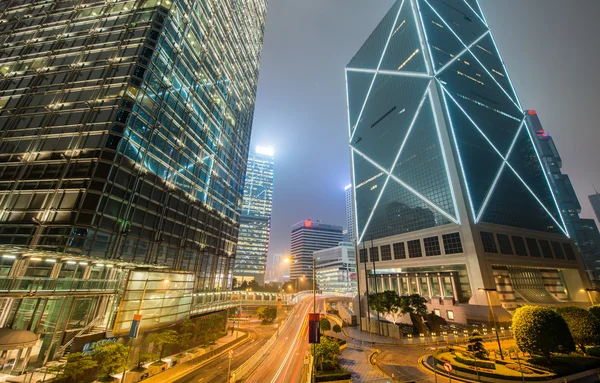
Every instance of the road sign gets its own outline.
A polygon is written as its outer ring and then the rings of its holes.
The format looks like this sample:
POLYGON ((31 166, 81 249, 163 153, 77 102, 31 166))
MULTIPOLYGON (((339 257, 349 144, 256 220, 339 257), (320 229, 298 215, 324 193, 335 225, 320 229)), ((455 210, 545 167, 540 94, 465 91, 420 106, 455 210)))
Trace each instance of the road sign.
POLYGON ((130 329, 129 338, 133 339, 137 338, 142 317, 142 315, 140 314, 134 314, 133 320, 130 329))
POLYGON ((453 370, 452 365, 449 363, 444 363, 444 370, 446 370, 448 372, 452 372, 453 370))
POLYGON ((229 350, 228 353, 229 358, 232 358, 233 356, 233 350, 229 350))

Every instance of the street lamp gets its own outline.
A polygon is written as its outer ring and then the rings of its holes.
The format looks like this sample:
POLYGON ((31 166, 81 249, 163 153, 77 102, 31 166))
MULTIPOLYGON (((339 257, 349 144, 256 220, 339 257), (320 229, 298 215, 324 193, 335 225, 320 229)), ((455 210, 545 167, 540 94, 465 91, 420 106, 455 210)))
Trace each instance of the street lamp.
POLYGON ((494 329, 496 337, 500 355, 502 360, 504 360, 504 358, 498 333, 498 326, 496 322, 496 316, 491 304, 489 293, 491 291, 497 291, 497 289, 493 288, 478 288, 479 291, 484 291, 486 294, 486 296, 489 308, 491 312, 494 325, 494 329))
POLYGON ((592 297, 591 292, 596 291, 596 289, 588 288, 583 288, 579 290, 582 292, 587 292, 588 297, 590 301, 591 305, 594 305, 594 302, 592 297))

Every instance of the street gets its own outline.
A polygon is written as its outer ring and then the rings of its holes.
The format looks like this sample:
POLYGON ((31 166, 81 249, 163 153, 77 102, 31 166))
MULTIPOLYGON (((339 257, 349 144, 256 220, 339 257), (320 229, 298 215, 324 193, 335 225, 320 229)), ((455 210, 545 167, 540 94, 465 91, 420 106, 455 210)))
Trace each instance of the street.
MULTIPOLYGON (((304 358, 309 349, 308 338, 308 328, 307 315, 311 310, 313 305, 313 301, 312 297, 307 297, 297 305, 295 310, 291 315, 282 330, 280 337, 273 347, 271 351, 250 377, 246 381, 249 383, 278 383, 299 382, 306 373, 304 366, 304 358)), ((318 297, 317 304, 317 308, 323 305, 318 297)), ((320 311, 325 311, 322 307, 320 311)))

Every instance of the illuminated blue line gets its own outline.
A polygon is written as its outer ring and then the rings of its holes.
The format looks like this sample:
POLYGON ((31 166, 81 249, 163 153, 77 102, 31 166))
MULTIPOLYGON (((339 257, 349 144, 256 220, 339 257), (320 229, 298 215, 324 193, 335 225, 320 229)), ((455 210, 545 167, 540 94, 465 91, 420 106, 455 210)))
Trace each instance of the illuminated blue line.
POLYGON ((509 99, 517 108, 522 113, 522 109, 520 105, 516 103, 513 99, 491 74, 472 51, 469 50, 467 46, 454 31, 450 26, 433 7, 427 0, 423 0, 440 19, 446 26, 456 37, 461 44, 468 50, 483 69, 488 75, 497 85, 505 94, 509 99))
POLYGON ((402 0, 402 2, 397 13, 393 24, 388 37, 381 56, 378 63, 376 72, 373 77, 368 91, 362 107, 356 122, 356 127, 350 138, 350 142, 352 141, 357 129, 361 119, 372 89, 372 88, 377 77, 377 73, 379 70, 387 49, 393 33, 394 29, 396 25, 405 0, 402 0))
POLYGON ((433 75, 433 71, 429 64, 429 58, 425 55, 426 49, 426 45, 428 49, 429 47, 428 43, 426 43, 426 39, 423 37, 423 33, 421 30, 421 28, 425 29, 423 25, 418 25, 418 21, 417 12, 414 4, 416 0, 411 0, 411 9, 413 13, 413 17, 416 23, 416 27, 419 37, 421 47, 425 64, 426 65, 427 73, 431 76, 433 75))
POLYGON ((456 137, 455 130, 453 125, 452 118, 450 113, 446 96, 446 90, 438 79, 438 83, 442 89, 442 96, 451 130, 454 143, 458 157, 462 173, 466 188, 467 196, 469 201, 470 207, 474 222, 476 221, 475 208, 472 199, 465 169, 463 163, 458 144, 458 141, 456 137))
POLYGON ((433 103, 433 96, 430 87, 428 92, 431 106, 431 111, 433 115, 441 151, 444 163, 447 176, 448 183, 450 188, 453 202, 454 213, 460 225, 460 217, 458 211, 458 206, 456 197, 452 181, 450 174, 450 169, 442 140, 441 132, 436 112, 433 103))
MULTIPOLYGON (((432 66, 432 70, 435 71, 435 65, 436 65, 434 61, 431 49, 431 46, 429 42, 427 32, 420 7, 419 4, 418 0, 412 0, 416 2, 418 12, 424 36, 425 36, 425 41, 427 48, 428 53, 429 51, 429 57, 431 61, 432 66)), ((429 66, 428 69, 428 73, 432 73, 429 70, 429 66)), ((419 34, 421 38, 421 33, 419 33, 419 34)))
MULTIPOLYGON (((354 217, 355 232, 357 235, 359 234, 358 225, 357 200, 356 195, 356 178, 355 174, 354 157, 354 152, 351 147, 351 162, 352 178, 352 182, 353 194, 352 192, 353 199, 353 203, 354 209, 353 213, 354 217)), ((357 244, 360 244, 360 238, 357 242, 357 244)))
POLYGON ((502 165, 483 203, 475 223, 479 222, 496 187, 499 179, 506 165, 508 159, 512 153, 518 138, 524 126, 525 119, 523 119, 519 128, 510 146, 506 156, 506 160, 504 160, 502 165))
POLYGON ((491 32, 488 30, 468 47, 467 47, 446 64, 439 70, 434 74, 437 76, 457 60, 464 54, 467 52, 473 53, 469 49, 476 44, 487 35, 491 32))
POLYGON ((349 96, 348 77, 347 72, 347 68, 345 71, 345 79, 346 93, 347 109, 348 127, 349 137, 351 137, 352 133, 351 123, 350 118, 350 113, 349 96))
POLYGON ((464 0, 464 2, 479 19, 480 20, 486 25, 486 27, 488 26, 486 21, 470 6, 466 0, 464 0))
POLYGON ((434 77, 426 73, 415 72, 407 71, 381 70, 368 69, 362 68, 357 68, 347 67, 345 71, 355 72, 370 73, 374 73, 386 75, 391 75, 395 76, 408 77, 428 78, 430 79, 434 77))

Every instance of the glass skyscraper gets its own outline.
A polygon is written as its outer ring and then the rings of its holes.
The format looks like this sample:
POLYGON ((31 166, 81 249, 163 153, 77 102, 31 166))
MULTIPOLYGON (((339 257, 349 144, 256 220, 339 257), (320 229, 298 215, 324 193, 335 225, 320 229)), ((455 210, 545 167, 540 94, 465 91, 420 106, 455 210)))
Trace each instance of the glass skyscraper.
POLYGON ((248 153, 266 11, 266 0, 215 2, 206 0, 36 1, 17 0, 0 2, 0 244, 10 246, 162 266, 196 273, 198 289, 219 289, 228 287, 236 249, 246 161, 248 153))
MULTIPOLYGON (((485 294, 477 292, 479 288, 498 288, 494 303, 510 308, 522 303, 555 303, 561 300, 586 300, 585 295, 579 292, 585 277, 581 260, 568 237, 569 233, 530 133, 525 116, 484 16, 476 0, 398 0, 346 67, 349 128, 360 260, 379 261, 376 278, 371 274, 370 283, 379 283, 379 289, 388 288, 477 305, 485 305, 485 294), (570 292, 566 296, 547 286, 558 274, 561 278, 560 289, 570 292), (401 276, 400 271, 410 270, 411 275, 401 276), (535 257, 549 258, 536 262, 535 257)), ((462 317, 456 308, 447 318, 462 317)))
POLYGON ((233 275, 238 284, 246 280, 255 280, 260 284, 264 284, 268 249, 269 245, 274 184, 274 165, 273 148, 259 147, 249 156, 245 182, 238 245, 233 275))

